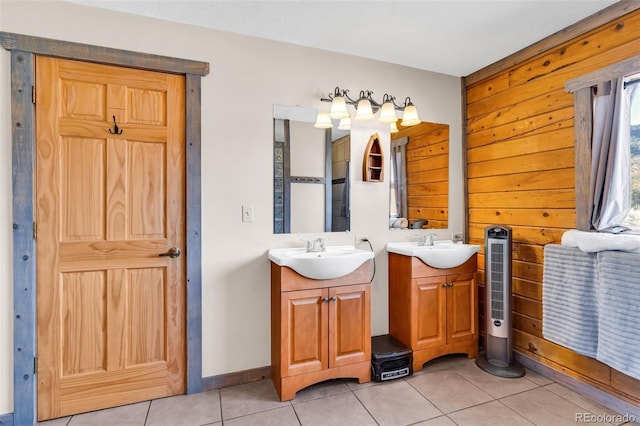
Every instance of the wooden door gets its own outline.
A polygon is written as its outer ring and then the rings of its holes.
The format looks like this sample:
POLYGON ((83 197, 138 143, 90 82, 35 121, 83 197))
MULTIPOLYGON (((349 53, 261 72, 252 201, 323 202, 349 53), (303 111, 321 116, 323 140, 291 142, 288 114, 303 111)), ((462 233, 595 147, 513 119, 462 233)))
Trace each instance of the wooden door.
POLYGON ((447 342, 449 344, 474 340, 476 336, 477 319, 476 300, 476 291, 475 274, 462 274, 458 276, 447 276, 448 282, 452 284, 447 290, 447 342))
POLYGON ((370 360, 371 350, 370 317, 370 286, 366 284, 331 288, 329 290, 329 367, 336 367, 370 360))
POLYGON ((184 250, 184 115, 184 77, 125 68, 38 57, 36 61, 36 175, 37 267, 38 420, 45 419, 181 393, 185 391, 185 285, 183 257, 158 256, 173 247, 184 250))
POLYGON ((287 292, 281 293, 281 327, 282 345, 281 368, 282 376, 285 377, 322 370, 328 368, 328 339, 327 334, 328 322, 327 318, 328 312, 328 289, 313 289, 287 292))
POLYGON ((411 299, 412 306, 411 308, 416 314, 415 322, 412 328, 412 342, 414 350, 421 350, 441 346, 446 344, 446 305, 446 297, 445 276, 437 277, 421 278, 412 280, 414 293, 411 299))

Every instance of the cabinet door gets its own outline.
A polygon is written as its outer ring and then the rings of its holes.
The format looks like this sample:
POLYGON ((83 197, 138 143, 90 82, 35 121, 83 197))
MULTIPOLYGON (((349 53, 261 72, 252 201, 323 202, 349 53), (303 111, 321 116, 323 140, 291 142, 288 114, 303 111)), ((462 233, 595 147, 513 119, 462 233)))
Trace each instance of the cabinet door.
POLYGON ((371 355, 370 308, 370 285, 363 284, 331 288, 329 290, 329 362, 331 368, 369 360, 371 355))
POLYGON ((327 299, 328 293, 327 289, 308 290, 287 292, 281 293, 281 332, 282 340, 281 369, 283 377, 321 370, 328 367, 328 350, 327 346, 328 338, 328 306, 327 299))
POLYGON ((411 298, 411 312, 415 313, 415 318, 412 319, 411 333, 412 347, 416 350, 420 350, 440 346, 446 344, 446 297, 445 276, 437 277, 421 278, 413 280, 413 294, 411 298))
POLYGON ((447 276, 448 280, 453 285, 448 288, 447 297, 447 343, 457 343, 472 340, 476 338, 477 319, 477 308, 476 295, 477 291, 475 279, 475 274, 464 274, 456 276, 447 276))

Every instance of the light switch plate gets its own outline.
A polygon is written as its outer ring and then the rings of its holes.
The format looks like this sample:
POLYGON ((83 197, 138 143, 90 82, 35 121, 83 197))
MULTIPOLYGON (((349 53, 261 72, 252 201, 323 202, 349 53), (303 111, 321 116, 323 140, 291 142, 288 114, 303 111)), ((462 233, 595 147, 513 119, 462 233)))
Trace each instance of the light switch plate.
POLYGON ((242 221, 245 222, 254 222, 253 206, 251 205, 242 205, 242 221))

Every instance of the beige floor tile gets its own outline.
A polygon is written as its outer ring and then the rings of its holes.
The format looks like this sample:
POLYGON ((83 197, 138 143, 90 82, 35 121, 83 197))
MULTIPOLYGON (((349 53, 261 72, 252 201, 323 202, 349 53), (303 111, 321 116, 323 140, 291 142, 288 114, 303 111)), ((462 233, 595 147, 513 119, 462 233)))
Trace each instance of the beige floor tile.
POLYGON ((411 424, 443 415, 440 411, 415 389, 402 379, 385 383, 378 386, 374 386, 358 390, 354 392, 356 396, 378 423, 380 425, 398 426, 411 424))
POLYGON ((493 375, 481 369, 476 364, 468 364, 463 366, 455 367, 453 371, 461 375, 494 398, 500 398, 518 393, 538 387, 539 386, 525 377, 517 378, 504 378, 493 375))
POLYGON ((375 385, 383 384, 382 383, 371 381, 363 383, 358 383, 358 381, 354 379, 350 380, 348 380, 345 382, 348 387, 353 391, 372 386, 377 386, 375 385))
POLYGON ((491 401, 492 397, 461 376, 451 369, 443 370, 411 377, 405 380, 415 388, 438 408, 444 413, 448 413, 491 401))
MULTIPOLYGON (((617 416, 619 414, 597 403, 592 401, 565 387, 556 383, 544 387, 544 389, 548 390, 568 400, 582 408, 586 411, 599 415, 605 415, 613 417, 617 416)), ((613 423, 618 425, 623 424, 623 421, 613 421, 613 423)))
POLYGON ((350 388, 347 385, 345 380, 338 379, 340 380, 331 380, 312 385, 297 392, 295 398, 292 402, 294 405, 298 403, 347 392, 350 392, 350 388))
POLYGON ((149 402, 142 402, 123 406, 76 415, 72 417, 68 424, 70 426, 99 426, 110 425, 133 426, 139 426, 144 425, 149 408, 149 402))
POLYGON ((445 416, 441 416, 436 418, 417 423, 414 425, 427 426, 456 426, 456 425, 449 417, 445 416))
POLYGON ((526 373, 525 377, 540 386, 544 386, 549 384, 554 383, 552 380, 545 377, 531 370, 527 369, 526 368, 526 373))
POLYGON ((288 404, 288 406, 261 412, 224 421, 224 426, 254 426, 258 425, 263 426, 299 426, 300 424, 292 406, 288 404))
POLYGON ((356 397, 350 392, 346 393, 295 404, 294 408, 300 421, 303 426, 325 426, 330 425, 351 426, 359 426, 376 425, 375 421, 356 397))
POLYGON ((262 380, 260 381, 224 388, 220 390, 222 408, 222 416, 224 420, 282 407, 292 404, 288 401, 280 401, 273 384, 271 380, 262 380))
POLYGON ((219 390, 212 391, 189 395, 181 395, 152 401, 147 420, 146 426, 154 426, 203 425, 221 421, 220 402, 219 390))
POLYGON ((422 370, 416 371, 413 373, 416 375, 438 371, 455 367, 462 366, 470 364, 474 364, 475 359, 470 359, 465 355, 454 354, 452 355, 446 355, 432 360, 428 362, 423 366, 422 370))
POLYGON ((491 401, 491 402, 469 408, 449 414, 449 417, 459 426, 532 426, 532 423, 498 401, 491 401))
MULTIPOLYGON (((530 421, 538 426, 559 426, 570 425, 574 426, 580 422, 578 416, 588 413, 586 410, 571 402, 544 388, 538 388, 528 391, 507 397, 500 401, 507 406, 530 421)), ((588 422, 591 424, 608 424, 606 423, 598 423, 588 422)))

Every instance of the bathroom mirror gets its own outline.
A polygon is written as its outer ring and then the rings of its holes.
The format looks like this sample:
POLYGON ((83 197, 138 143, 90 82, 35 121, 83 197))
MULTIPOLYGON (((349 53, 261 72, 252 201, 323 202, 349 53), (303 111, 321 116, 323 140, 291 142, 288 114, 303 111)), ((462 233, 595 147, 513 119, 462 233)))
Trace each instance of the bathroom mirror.
POLYGON ((448 229, 449 149, 449 125, 436 123, 423 122, 415 126, 407 127, 398 126, 400 132, 391 134, 391 147, 389 172, 390 192, 389 227, 395 229, 448 229))
POLYGON ((273 230, 274 234, 291 233, 338 232, 350 230, 349 178, 350 156, 350 135, 348 131, 337 130, 337 120, 332 129, 319 129, 314 127, 317 111, 309 108, 274 105, 273 170, 273 230))

